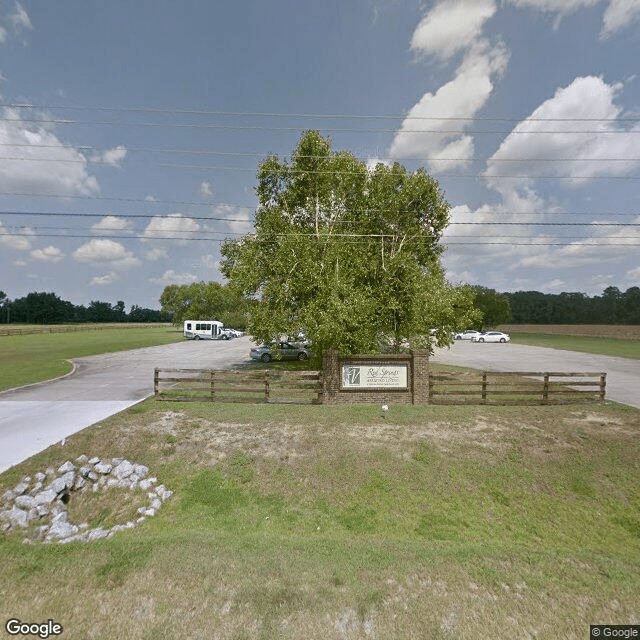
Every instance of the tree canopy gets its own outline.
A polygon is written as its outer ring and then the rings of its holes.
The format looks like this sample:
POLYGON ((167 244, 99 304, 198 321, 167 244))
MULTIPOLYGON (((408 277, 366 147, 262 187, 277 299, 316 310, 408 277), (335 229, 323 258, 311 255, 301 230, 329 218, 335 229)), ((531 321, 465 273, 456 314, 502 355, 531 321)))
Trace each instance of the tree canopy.
POLYGON ((333 152, 330 140, 311 130, 303 134, 289 162, 269 155, 259 166, 257 193, 259 201, 255 222, 255 233, 222 244, 222 271, 233 287, 258 301, 251 315, 251 333, 264 341, 304 331, 318 353, 329 347, 348 353, 373 352, 389 345, 429 347, 433 339, 429 330, 437 329, 436 340, 445 345, 450 339, 450 332, 477 320, 471 288, 448 285, 439 261, 442 250, 439 241, 449 219, 449 207, 436 181, 421 169, 411 173, 398 163, 390 167, 380 163, 372 170, 347 151, 333 152))

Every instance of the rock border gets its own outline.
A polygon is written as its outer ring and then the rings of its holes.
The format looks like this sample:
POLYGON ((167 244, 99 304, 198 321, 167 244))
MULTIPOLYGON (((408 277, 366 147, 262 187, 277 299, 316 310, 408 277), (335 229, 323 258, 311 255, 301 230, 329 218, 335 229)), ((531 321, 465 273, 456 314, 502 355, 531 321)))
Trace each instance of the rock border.
POLYGON ((56 470, 51 466, 44 472, 37 472, 33 479, 27 475, 12 489, 7 490, 0 498, 0 530, 6 533, 27 528, 31 522, 43 522, 36 529, 36 539, 26 538, 22 542, 66 543, 74 541, 86 542, 112 537, 116 532, 132 528, 141 523, 148 517, 154 516, 162 504, 174 494, 163 485, 156 486, 157 478, 148 476, 150 470, 145 465, 133 463, 123 458, 103 459, 81 455, 74 462, 66 461, 56 470), (67 505, 74 492, 91 491, 95 493, 113 488, 133 491, 140 489, 148 492, 149 506, 138 508, 138 519, 115 525, 108 529, 99 527, 89 530, 86 523, 77 525, 69 522, 67 505))

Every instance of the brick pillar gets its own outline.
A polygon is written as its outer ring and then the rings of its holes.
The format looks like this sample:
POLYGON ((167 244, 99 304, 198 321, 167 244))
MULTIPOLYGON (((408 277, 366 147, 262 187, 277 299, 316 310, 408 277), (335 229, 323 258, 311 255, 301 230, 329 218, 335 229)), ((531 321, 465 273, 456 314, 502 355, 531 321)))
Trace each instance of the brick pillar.
POLYGON ((340 385, 340 373, 338 359, 339 354, 338 350, 332 349, 328 349, 323 352, 322 370, 323 404, 337 404, 338 392, 340 385))
POLYGON ((413 349, 411 353, 412 385, 412 404, 429 404, 429 351, 424 349, 413 349))

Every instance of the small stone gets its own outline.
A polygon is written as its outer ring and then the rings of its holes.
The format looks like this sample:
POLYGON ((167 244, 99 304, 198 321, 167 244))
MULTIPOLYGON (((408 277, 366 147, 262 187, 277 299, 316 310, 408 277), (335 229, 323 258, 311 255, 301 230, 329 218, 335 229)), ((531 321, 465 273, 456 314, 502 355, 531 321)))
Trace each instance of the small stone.
POLYGON ((157 498, 153 500, 150 507, 156 511, 162 506, 162 504, 161 500, 157 499, 157 498))
POLYGON ((155 516, 156 510, 152 508, 148 508, 144 511, 144 515, 148 517, 152 517, 155 516))
POLYGON ((124 460, 123 458, 113 458, 112 460, 112 464, 115 468, 116 467, 121 464, 124 460))
POLYGON ((46 474, 42 473, 43 472, 39 472, 35 474, 35 478, 37 482, 44 482, 44 481, 46 478, 46 474))
POLYGON ((88 463, 92 465, 96 465, 96 464, 100 463, 100 458, 96 457, 92 457, 92 458, 88 460, 88 463))
POLYGON ((43 482, 41 481, 37 481, 33 487, 29 492, 29 495, 34 496, 43 489, 43 482))
POLYGON ((65 484, 65 489, 71 489, 73 486, 75 482, 76 476, 75 471, 68 471, 59 479, 64 480, 65 484))
POLYGON ((114 475, 119 479, 123 479, 128 477, 134 472, 134 468, 132 464, 127 460, 123 460, 120 464, 117 465, 113 471, 114 475))
POLYGON ((141 478, 143 478, 148 474, 149 470, 147 466, 140 464, 135 464, 133 465, 134 469, 134 473, 138 475, 141 478))
POLYGON ((72 471, 75 471, 75 466, 72 462, 68 461, 65 462, 65 463, 58 468, 58 473, 62 475, 72 471))
POLYGON ((67 487, 66 480, 62 477, 57 478, 49 485, 48 490, 52 491, 56 493, 56 495, 62 493, 67 487))
POLYGON ((2 496, 1 498, 2 502, 8 503, 13 500, 16 496, 16 494, 11 490, 7 490, 2 496))
POLYGON ((87 478, 92 481, 94 482, 98 480, 99 476, 98 475, 95 471, 92 471, 88 473, 87 478))
POLYGON ((22 480, 13 490, 15 495, 17 496, 23 494, 27 491, 29 484, 23 481, 22 480))
POLYGON ((88 461, 88 457, 84 454, 83 454, 76 458, 76 463, 79 463, 77 464, 82 465, 88 461))
POLYGON ((97 473, 106 475, 110 473, 113 468, 112 464, 102 462, 98 462, 95 466, 94 469, 97 473))
POLYGON ((14 506, 11 510, 7 510, 0 512, 0 521, 5 521, 9 523, 10 527, 14 527, 18 526, 23 528, 27 528, 28 518, 27 513, 21 509, 14 506))
POLYGON ((15 506, 25 509, 30 509, 35 506, 35 502, 34 498, 28 495, 18 495, 15 500, 15 506))
POLYGON ((89 477, 93 470, 92 466, 86 465, 80 467, 79 472, 80 475, 85 478, 89 477))
POLYGON ((101 528, 97 528, 87 533, 87 540, 91 541, 100 539, 108 537, 109 531, 101 528))
POLYGON ((58 539, 67 538, 78 533, 78 527, 69 523, 65 520, 61 520, 55 521, 55 518, 50 527, 47 537, 49 539, 58 539))
POLYGON ((42 504, 41 504, 36 507, 36 511, 37 511, 39 517, 44 517, 48 515, 49 513, 49 509, 46 505, 42 504))
POLYGON ((34 497, 34 501, 35 505, 44 505, 51 504, 55 500, 57 496, 57 492, 50 488, 46 490, 39 493, 34 497))
POLYGON ((84 478, 80 476, 76 478, 73 488, 74 490, 78 490, 83 488, 85 486, 86 482, 84 478))

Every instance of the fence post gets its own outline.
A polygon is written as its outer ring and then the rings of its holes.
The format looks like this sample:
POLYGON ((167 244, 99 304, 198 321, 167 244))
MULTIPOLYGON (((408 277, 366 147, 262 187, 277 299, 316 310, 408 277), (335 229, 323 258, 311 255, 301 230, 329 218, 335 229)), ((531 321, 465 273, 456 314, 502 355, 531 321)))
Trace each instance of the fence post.
POLYGON ((432 373, 429 370, 428 377, 428 402, 430 405, 433 401, 434 391, 435 381, 432 373))
POLYGON ((158 395, 159 373, 159 372, 158 368, 154 368, 154 396, 157 397, 158 395))
POLYGON ((210 396, 212 401, 214 400, 215 396, 215 374, 214 370, 209 370, 210 376, 210 396))
POLYGON ((549 373, 545 372, 544 376, 543 389, 542 403, 547 404, 548 402, 549 384, 549 373))
POLYGON ((483 370, 482 377, 482 404, 486 404, 487 394, 487 372, 483 370))
POLYGON ((269 376, 270 372, 269 370, 265 370, 264 385, 265 383, 264 395, 265 395, 264 399, 265 403, 269 403, 270 393, 270 383, 269 376))
POLYGON ((606 373, 601 373, 600 378, 600 384, 599 401, 604 403, 605 399, 606 377, 606 373))

